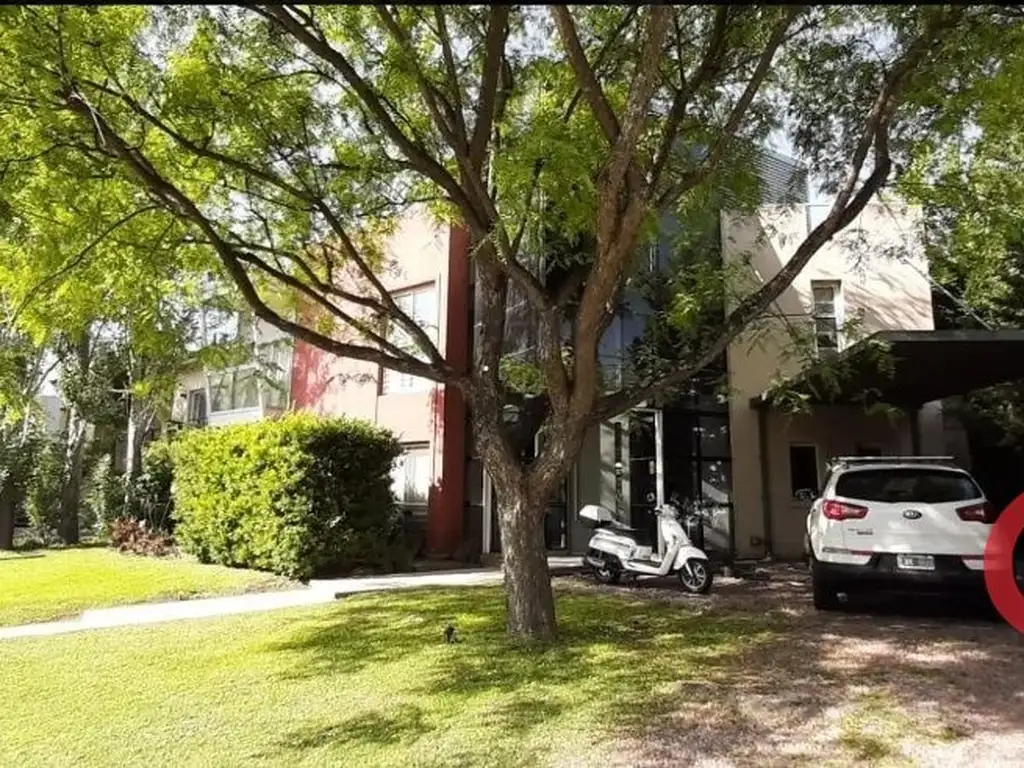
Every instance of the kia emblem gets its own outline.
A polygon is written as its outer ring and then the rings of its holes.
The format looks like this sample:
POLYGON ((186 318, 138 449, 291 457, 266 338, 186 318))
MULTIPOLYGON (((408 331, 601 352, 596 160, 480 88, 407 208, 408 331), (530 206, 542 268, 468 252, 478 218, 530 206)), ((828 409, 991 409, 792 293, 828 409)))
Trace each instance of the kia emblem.
POLYGON ((902 513, 904 517, 909 520, 914 520, 922 518, 922 513, 917 510, 906 510, 902 513))

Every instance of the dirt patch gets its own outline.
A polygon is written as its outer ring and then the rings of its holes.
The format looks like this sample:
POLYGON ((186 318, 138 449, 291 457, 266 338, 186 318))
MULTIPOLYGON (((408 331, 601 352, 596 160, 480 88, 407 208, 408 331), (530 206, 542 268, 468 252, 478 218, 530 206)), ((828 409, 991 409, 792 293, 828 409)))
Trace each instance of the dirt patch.
POLYGON ((745 580, 721 578, 709 597, 684 596, 674 583, 600 588, 581 578, 559 580, 567 589, 607 589, 639 598, 678 601, 692 610, 710 614, 754 612, 771 617, 777 639, 707 669, 702 680, 680 684, 652 725, 641 732, 623 734, 608 745, 604 765, 633 767, 691 765, 715 768, 730 766, 1024 766, 1024 638, 995 617, 987 605, 961 600, 892 599, 854 604, 841 613, 818 613, 811 604, 807 574, 802 567, 778 567, 745 580))

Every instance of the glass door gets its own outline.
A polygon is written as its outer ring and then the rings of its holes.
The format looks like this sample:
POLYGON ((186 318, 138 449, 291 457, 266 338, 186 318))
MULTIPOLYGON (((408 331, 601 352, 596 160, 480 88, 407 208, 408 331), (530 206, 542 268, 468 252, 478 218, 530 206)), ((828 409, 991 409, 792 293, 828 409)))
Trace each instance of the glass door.
POLYGON ((653 546, 660 546, 660 533, 653 510, 664 503, 664 472, 662 456, 662 415, 660 410, 646 409, 635 409, 628 414, 628 469, 630 525, 644 532, 644 539, 653 546))

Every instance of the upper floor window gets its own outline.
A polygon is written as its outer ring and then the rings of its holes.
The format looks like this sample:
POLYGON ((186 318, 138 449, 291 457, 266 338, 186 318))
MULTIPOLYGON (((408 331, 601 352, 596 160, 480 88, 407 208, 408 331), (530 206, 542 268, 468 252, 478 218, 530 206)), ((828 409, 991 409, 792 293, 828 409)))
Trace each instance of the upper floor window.
POLYGON ((841 346, 840 327, 841 305, 840 282, 813 281, 812 285, 813 301, 813 318, 815 334, 815 346, 818 356, 829 356, 837 354, 841 346))
POLYGON ((206 393, 204 389, 192 389, 187 394, 187 409, 186 422, 192 425, 203 426, 206 424, 206 393))
POLYGON ((260 345, 256 358, 251 362, 233 369, 211 373, 209 378, 210 396, 209 411, 213 413, 259 407, 261 388, 263 405, 272 408, 286 408, 289 397, 290 371, 290 344, 286 339, 260 345))
MULTIPOLYGON (((439 310, 436 285, 430 285, 404 291, 394 296, 395 301, 399 308, 424 330, 433 343, 437 344, 438 336, 439 310)), ((434 385, 431 380, 391 370, 384 369, 382 379, 381 393, 414 392, 426 391, 434 385)), ((391 321, 387 338, 390 343, 420 359, 426 359, 425 354, 406 329, 391 321)))

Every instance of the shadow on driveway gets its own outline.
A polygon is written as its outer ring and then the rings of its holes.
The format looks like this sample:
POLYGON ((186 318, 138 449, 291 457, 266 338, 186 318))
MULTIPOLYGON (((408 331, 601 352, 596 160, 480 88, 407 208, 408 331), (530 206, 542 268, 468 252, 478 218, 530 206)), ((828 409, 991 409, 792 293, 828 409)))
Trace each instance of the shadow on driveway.
MULTIPOLYGON (((717 665, 709 663, 703 681, 680 684, 646 728, 622 735, 605 764, 638 767, 690 764, 724 766, 864 765, 946 765, 968 766, 1021 765, 1024 748, 1024 638, 1003 622, 985 600, 895 596, 853 599, 843 612, 823 613, 813 610, 806 571, 800 567, 781 566, 750 580, 721 583, 707 599, 685 596, 671 583, 612 588, 615 592, 633 591, 636 596, 696 604, 709 619, 722 613, 772 615, 778 632, 777 639, 717 665)), ((595 589, 577 580, 576 589, 595 589)))

